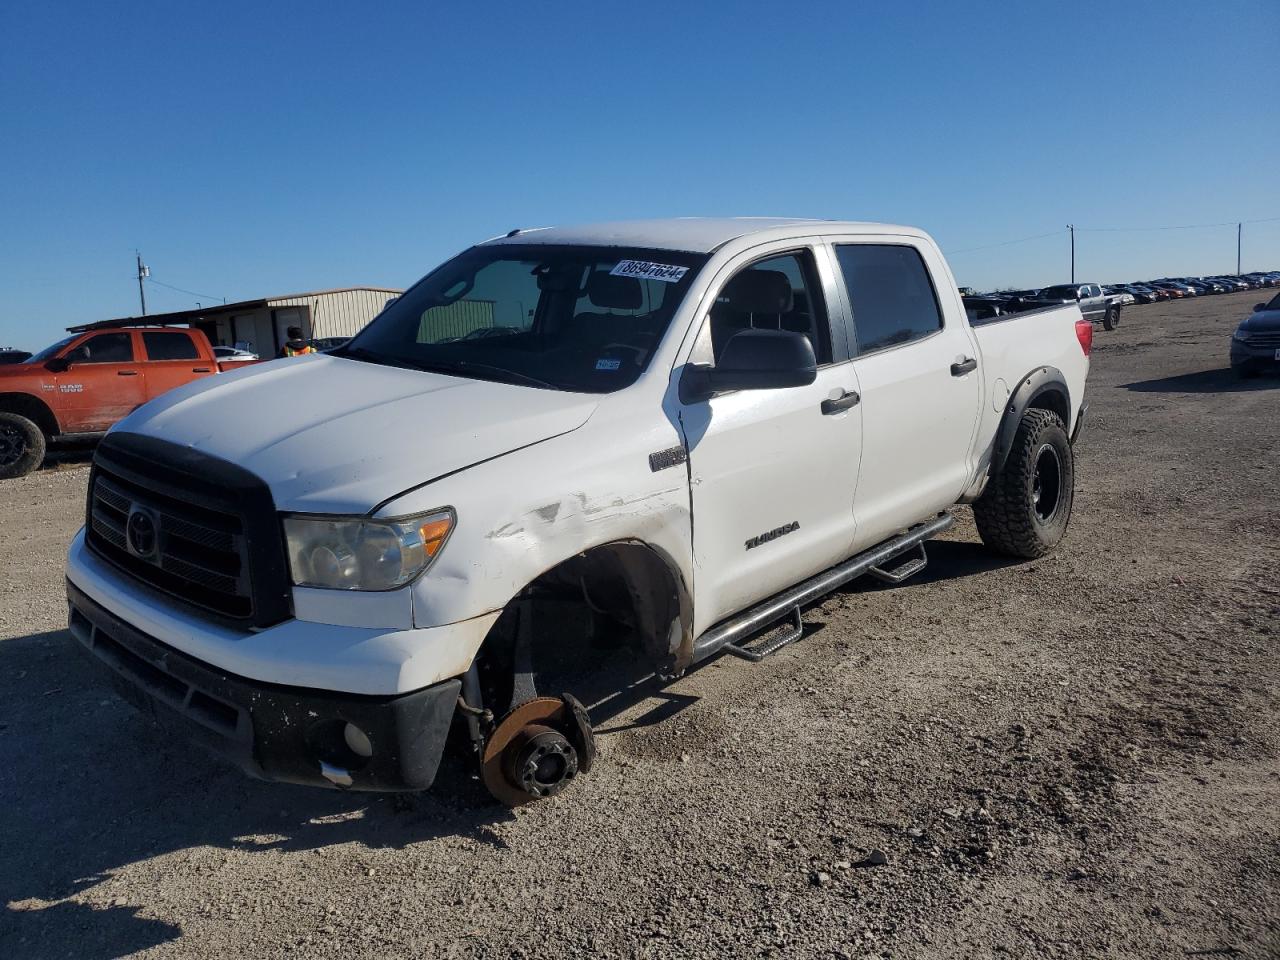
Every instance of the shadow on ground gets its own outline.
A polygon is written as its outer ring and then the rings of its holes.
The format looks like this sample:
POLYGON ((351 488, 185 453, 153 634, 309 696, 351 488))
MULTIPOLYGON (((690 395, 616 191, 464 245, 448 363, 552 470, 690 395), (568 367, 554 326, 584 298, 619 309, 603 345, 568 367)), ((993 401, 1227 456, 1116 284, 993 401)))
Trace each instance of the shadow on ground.
POLYGON ((1274 376, 1245 379, 1240 377, 1229 368, 1222 368, 1123 384, 1126 389, 1137 392, 1169 393, 1221 393, 1258 391, 1280 387, 1280 377, 1274 376))
POLYGON ((91 463, 97 444, 83 443, 73 444, 56 444, 49 447, 44 461, 41 470, 59 470, 85 466, 91 463))

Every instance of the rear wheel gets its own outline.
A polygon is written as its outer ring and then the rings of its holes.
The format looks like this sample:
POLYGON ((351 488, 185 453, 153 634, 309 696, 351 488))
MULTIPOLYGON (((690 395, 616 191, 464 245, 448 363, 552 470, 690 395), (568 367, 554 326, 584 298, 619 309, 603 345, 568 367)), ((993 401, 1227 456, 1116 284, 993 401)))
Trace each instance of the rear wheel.
POLYGON ((1103 325, 1105 330, 1110 331, 1115 329, 1118 325, 1120 321, 1120 308, 1118 307, 1108 307, 1103 319, 1103 325))
POLYGON ((1074 472, 1073 453, 1064 424, 1058 414, 1042 409, 1031 409, 1024 415, 1016 433, 1012 448, 1003 469, 990 480, 986 489, 973 508, 976 523, 984 544, 998 552, 1022 558, 1039 558, 1054 548, 1064 535, 1070 518, 1074 495, 1074 472))
POLYGON ((0 479, 19 477, 29 473, 39 467, 45 458, 46 444, 45 438, 39 426, 29 419, 16 413, 0 412, 0 479))

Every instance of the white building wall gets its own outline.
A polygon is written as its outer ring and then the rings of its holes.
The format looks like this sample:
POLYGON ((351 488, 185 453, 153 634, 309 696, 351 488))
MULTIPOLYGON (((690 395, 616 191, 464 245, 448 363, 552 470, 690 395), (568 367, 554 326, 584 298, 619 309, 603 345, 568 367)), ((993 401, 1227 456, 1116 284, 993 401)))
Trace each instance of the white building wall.
POLYGON ((312 338, 339 337, 351 337, 383 310, 388 299, 398 296, 402 291, 376 288, 361 288, 313 293, 294 297, 275 298, 268 300, 268 307, 280 311, 290 307, 307 307, 310 311, 310 330, 303 331, 312 338))

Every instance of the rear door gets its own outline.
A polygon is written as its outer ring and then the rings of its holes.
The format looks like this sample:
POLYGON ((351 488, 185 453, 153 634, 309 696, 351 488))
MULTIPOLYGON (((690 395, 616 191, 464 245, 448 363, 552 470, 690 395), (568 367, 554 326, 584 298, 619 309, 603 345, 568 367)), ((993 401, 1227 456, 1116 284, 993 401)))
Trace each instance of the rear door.
POLYGON ((65 433, 94 433, 104 431, 145 401, 145 378, 142 373, 135 336, 131 331, 94 333, 74 345, 63 355, 71 361, 67 369, 56 374, 58 418, 65 433))
POLYGON ((213 374, 217 365, 211 360, 203 356, 191 333, 186 330, 143 330, 141 336, 146 356, 145 374, 147 399, 152 399, 181 384, 213 374))
POLYGON ((935 250, 900 238, 876 238, 832 238, 832 248, 839 272, 855 372, 862 395, 862 454, 855 509, 857 524, 856 546, 860 551, 954 503, 967 487, 973 473, 972 449, 983 392, 978 348, 955 295, 940 299, 953 291, 932 280, 949 276, 935 250))
POLYGON ((703 304, 707 312, 689 362, 713 364, 730 337, 744 328, 784 329, 806 334, 812 343, 819 366, 815 382, 805 387, 730 392, 676 407, 690 461, 696 589, 695 630, 699 633, 718 621, 846 557, 853 537, 853 507, 861 445, 861 409, 849 400, 824 412, 824 401, 857 394, 858 384, 841 327, 833 332, 828 305, 835 293, 829 261, 803 240, 765 245, 742 257, 719 275, 714 295, 703 304), (756 299, 786 306, 781 312, 729 292, 726 285, 746 272, 754 275, 733 287, 773 293, 756 299))

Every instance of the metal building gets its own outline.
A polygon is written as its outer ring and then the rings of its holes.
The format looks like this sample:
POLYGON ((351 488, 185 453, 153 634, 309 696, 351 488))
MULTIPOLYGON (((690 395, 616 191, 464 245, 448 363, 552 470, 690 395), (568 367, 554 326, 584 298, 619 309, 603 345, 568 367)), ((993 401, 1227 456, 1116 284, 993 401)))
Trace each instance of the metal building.
MULTIPOLYGON (((150 315, 144 319, 156 323, 184 323, 203 331, 215 345, 240 346, 267 358, 277 355, 287 338, 288 327, 301 327, 305 339, 350 337, 360 330, 382 310, 388 301, 404 291, 394 289, 370 287, 350 287, 250 300, 192 310, 150 315)), ((144 318, 127 318, 134 322, 144 318)))

